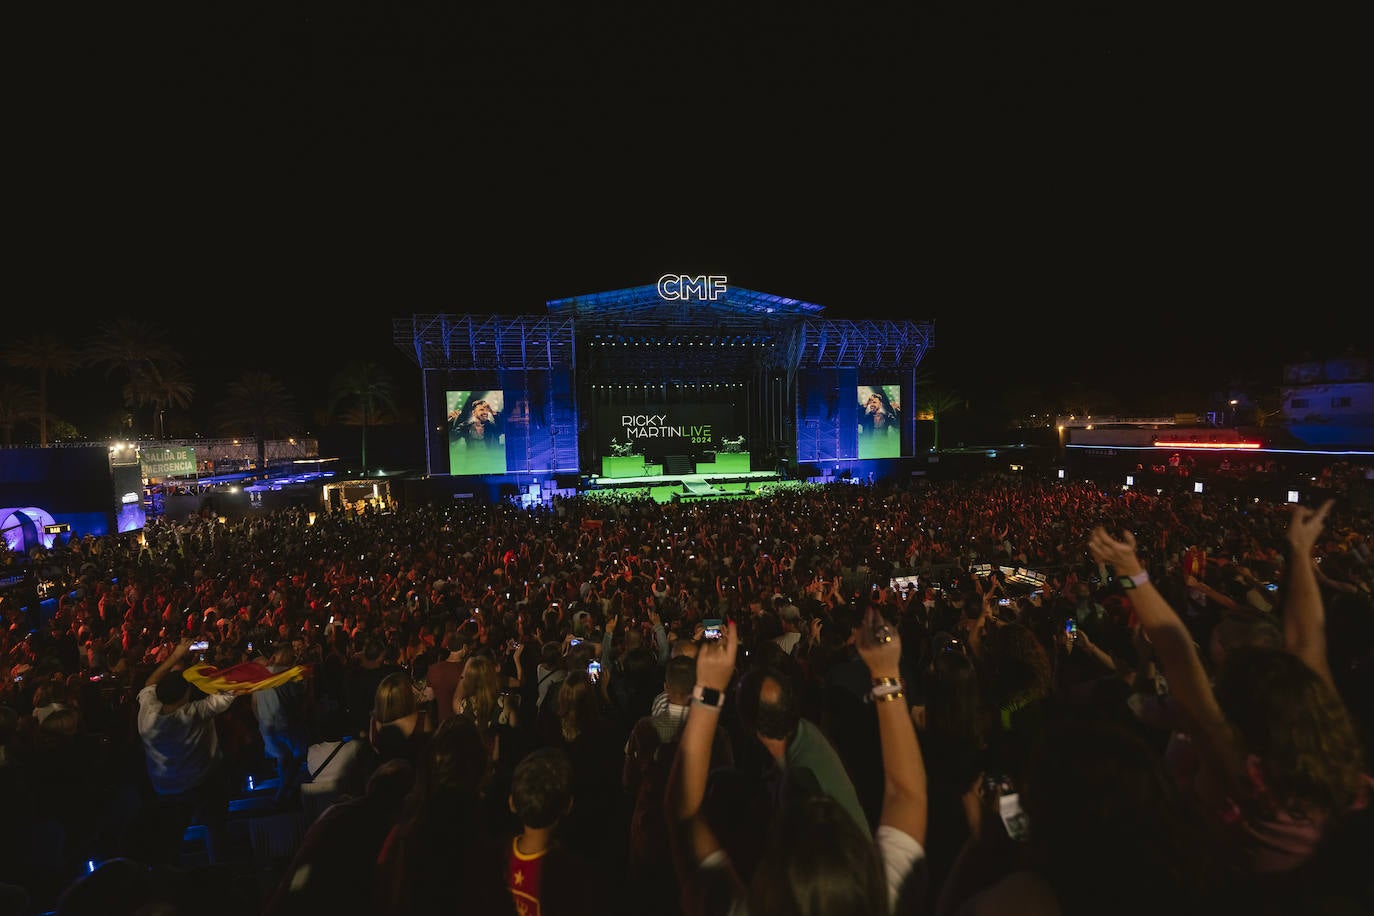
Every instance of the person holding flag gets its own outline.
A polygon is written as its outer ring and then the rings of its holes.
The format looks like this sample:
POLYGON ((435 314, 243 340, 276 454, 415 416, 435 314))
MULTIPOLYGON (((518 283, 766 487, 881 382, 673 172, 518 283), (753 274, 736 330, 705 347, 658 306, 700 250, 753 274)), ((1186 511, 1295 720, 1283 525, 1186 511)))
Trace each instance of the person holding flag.
POLYGON ((167 657, 150 675, 137 696, 137 730, 144 749, 147 771, 156 801, 145 810, 149 818, 144 836, 147 847, 144 859, 151 864, 177 865, 183 833, 188 825, 200 823, 207 827, 207 851, 212 862, 227 813, 229 794, 227 774, 215 727, 215 718, 230 708, 239 691, 235 689, 192 698, 191 683, 181 671, 193 641, 184 637, 167 657))

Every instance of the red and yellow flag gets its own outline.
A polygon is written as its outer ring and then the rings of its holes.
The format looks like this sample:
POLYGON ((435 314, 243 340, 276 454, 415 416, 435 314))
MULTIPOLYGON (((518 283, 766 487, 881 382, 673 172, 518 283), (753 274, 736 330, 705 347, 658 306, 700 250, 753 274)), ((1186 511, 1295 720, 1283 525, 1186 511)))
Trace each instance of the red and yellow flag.
POLYGON ((185 679, 205 693, 214 694, 232 691, 249 692, 276 686, 306 677, 307 666, 298 665, 274 674, 266 665, 250 661, 223 668, 202 664, 193 665, 182 671, 185 679))

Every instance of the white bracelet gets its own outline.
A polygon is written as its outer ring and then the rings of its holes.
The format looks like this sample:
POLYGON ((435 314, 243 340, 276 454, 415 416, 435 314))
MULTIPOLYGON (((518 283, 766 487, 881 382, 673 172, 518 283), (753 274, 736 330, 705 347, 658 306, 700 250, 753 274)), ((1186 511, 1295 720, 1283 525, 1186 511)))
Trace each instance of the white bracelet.
POLYGON ((903 686, 897 682, 892 684, 882 684, 875 686, 871 689, 869 694, 870 698, 875 700, 888 695, 901 692, 903 686))

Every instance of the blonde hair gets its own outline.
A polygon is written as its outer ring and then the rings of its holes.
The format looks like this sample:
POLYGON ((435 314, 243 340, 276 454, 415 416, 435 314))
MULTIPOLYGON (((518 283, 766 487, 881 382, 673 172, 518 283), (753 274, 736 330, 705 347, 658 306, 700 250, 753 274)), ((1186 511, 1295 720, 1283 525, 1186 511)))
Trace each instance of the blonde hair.
POLYGON ((412 679, 408 672, 399 671, 388 675, 379 683, 374 698, 373 717, 379 725, 384 725, 412 714, 419 708, 412 679))
POLYGON ((481 731, 485 729, 495 714, 501 689, 501 678, 495 661, 483 654, 470 658, 464 667, 462 677, 462 687, 467 709, 481 731))
POLYGON ((559 688, 557 696, 557 706, 562 736, 566 741, 572 741, 594 724, 600 714, 600 703, 596 686, 591 683, 585 671, 575 670, 567 676, 559 688))

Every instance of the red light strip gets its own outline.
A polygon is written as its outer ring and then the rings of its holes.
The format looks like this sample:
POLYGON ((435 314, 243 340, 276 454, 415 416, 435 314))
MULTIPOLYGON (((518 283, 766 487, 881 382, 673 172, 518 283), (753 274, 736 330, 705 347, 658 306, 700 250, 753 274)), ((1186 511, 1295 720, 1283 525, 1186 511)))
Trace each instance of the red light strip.
POLYGON ((1194 449, 1261 449, 1261 443, 1253 442, 1213 443, 1183 442, 1170 442, 1156 440, 1155 446, 1161 448, 1194 449))

